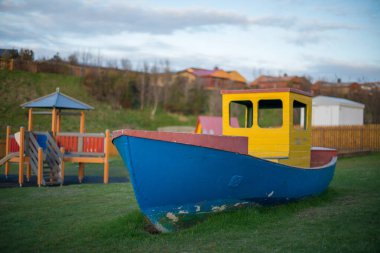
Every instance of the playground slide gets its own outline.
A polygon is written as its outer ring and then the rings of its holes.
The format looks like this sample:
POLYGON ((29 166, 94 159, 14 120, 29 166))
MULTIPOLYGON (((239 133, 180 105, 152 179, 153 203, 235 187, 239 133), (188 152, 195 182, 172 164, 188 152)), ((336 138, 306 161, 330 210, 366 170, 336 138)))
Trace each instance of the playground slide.
POLYGON ((14 152, 16 153, 11 153, 6 156, 0 160, 0 166, 2 165, 14 157, 16 157, 18 154, 18 152, 14 152))
POLYGON ((19 146, 20 144, 20 132, 16 132, 14 135, 16 141, 19 146))

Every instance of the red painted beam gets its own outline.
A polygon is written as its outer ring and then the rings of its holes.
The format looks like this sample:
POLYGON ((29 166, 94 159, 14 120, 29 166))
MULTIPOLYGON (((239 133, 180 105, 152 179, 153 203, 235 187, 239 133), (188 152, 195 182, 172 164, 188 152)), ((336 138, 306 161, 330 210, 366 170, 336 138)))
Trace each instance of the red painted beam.
POLYGON ((152 131, 136 130, 125 129, 113 131, 113 139, 123 135, 156 140, 172 142, 180 143, 184 144, 217 149, 232 152, 243 154, 248 154, 248 138, 246 137, 231 136, 211 135, 202 134, 186 133, 162 132, 152 131))

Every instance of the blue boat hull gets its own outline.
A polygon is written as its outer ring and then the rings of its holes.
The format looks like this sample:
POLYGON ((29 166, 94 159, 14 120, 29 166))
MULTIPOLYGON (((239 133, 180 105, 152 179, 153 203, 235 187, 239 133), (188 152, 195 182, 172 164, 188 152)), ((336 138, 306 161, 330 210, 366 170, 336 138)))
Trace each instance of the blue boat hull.
POLYGON ((172 142, 122 135, 113 140, 129 171, 138 204, 143 213, 160 232, 170 232, 186 225, 191 217, 209 213, 222 211, 244 205, 281 203, 309 196, 318 195, 326 189, 333 177, 336 163, 336 158, 323 167, 307 169, 291 167, 242 154, 215 149, 172 142))

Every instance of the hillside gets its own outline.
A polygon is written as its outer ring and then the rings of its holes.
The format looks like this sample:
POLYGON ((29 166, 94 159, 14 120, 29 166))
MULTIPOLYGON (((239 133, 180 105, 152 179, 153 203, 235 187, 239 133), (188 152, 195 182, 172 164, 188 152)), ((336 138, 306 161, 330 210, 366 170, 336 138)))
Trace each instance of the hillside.
MULTIPOLYGON (((54 92, 58 86, 61 92, 65 94, 73 97, 95 107, 95 110, 88 112, 86 116, 86 132, 100 132, 106 129, 114 130, 127 127, 137 129, 154 130, 161 126, 178 125, 186 125, 195 126, 196 121, 195 116, 185 117, 181 115, 167 113, 162 110, 158 110, 154 119, 150 119, 150 107, 141 111, 121 108, 117 109, 111 108, 110 104, 106 102, 100 102, 90 95, 87 89, 83 84, 83 79, 78 77, 58 74, 34 73, 19 71, 9 72, 11 71, 0 70, 0 136, 4 136, 6 126, 9 125, 13 128, 27 125, 27 112, 20 107, 21 104, 31 100, 54 92)), ((79 131, 79 117, 75 116, 62 116, 62 131, 79 131)), ((33 123, 35 130, 49 130, 51 122, 51 118, 47 116, 36 115, 33 123)))

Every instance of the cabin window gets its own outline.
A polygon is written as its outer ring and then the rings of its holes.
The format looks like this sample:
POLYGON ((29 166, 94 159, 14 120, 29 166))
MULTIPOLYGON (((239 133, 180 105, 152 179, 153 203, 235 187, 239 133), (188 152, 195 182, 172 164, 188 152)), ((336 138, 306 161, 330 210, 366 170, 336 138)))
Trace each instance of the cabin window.
POLYGON ((244 101, 234 101, 230 102, 230 106, 229 121, 230 127, 235 128, 251 128, 253 124, 253 105, 251 101, 247 100, 242 100, 244 101))
POLYGON ((281 100, 277 99, 272 99, 274 100, 260 100, 258 104, 258 125, 262 128, 278 128, 282 126, 283 122, 283 105, 281 100))
POLYGON ((307 115, 306 104, 303 103, 295 100, 293 102, 293 127, 297 129, 306 129, 307 115))

